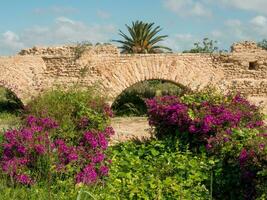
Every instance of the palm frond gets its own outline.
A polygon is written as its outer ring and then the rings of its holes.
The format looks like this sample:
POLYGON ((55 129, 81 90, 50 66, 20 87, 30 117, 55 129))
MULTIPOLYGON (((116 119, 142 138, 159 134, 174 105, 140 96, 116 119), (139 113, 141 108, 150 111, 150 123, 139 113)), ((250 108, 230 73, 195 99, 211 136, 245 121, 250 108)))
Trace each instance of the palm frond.
POLYGON ((159 51, 166 50, 170 51, 170 48, 162 46, 156 46, 157 43, 162 41, 167 37, 169 36, 165 35, 158 35, 161 30, 162 32, 162 29, 158 26, 154 27, 154 23, 146 23, 142 21, 138 21, 132 22, 131 26, 127 25, 128 24, 125 25, 129 35, 126 34, 120 30, 119 31, 119 35, 125 40, 112 40, 121 44, 122 46, 118 47, 123 51, 120 52, 125 53, 149 53, 159 51))

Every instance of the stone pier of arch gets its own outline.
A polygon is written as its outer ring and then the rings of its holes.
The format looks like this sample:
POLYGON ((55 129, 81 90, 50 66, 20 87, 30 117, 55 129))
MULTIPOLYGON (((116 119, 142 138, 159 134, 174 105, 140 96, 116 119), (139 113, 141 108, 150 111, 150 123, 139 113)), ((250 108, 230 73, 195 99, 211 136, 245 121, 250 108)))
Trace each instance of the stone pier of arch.
POLYGON ((23 50, 17 55, 12 56, 0 57, 0 85, 14 92, 21 101, 25 104, 30 100, 44 91, 52 88, 58 86, 66 88, 77 84, 82 87, 95 86, 98 88, 99 92, 105 94, 111 103, 123 90, 140 81, 155 79, 160 79, 170 81, 185 86, 192 90, 196 90, 208 86, 212 86, 226 93, 230 91, 237 91, 248 96, 250 100, 262 106, 265 113, 267 113, 267 51, 257 47, 256 43, 252 42, 234 43, 231 53, 211 54, 199 54, 179 53, 157 54, 120 54, 118 49, 114 46, 110 45, 101 45, 87 48, 81 51, 74 46, 48 47, 35 47, 23 50))

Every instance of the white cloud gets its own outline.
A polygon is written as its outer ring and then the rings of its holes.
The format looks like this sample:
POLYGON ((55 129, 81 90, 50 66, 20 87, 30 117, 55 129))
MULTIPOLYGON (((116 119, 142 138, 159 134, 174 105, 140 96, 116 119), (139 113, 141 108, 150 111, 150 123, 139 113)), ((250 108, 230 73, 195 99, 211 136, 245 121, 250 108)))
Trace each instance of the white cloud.
POLYGON ((233 19, 227 20, 225 21, 223 26, 220 28, 212 31, 211 34, 216 40, 223 42, 222 45, 225 46, 226 42, 229 46, 230 45, 235 42, 247 40, 255 41, 259 41, 266 37, 267 33, 267 18, 263 16, 259 15, 254 17, 250 20, 247 22, 243 22, 237 19, 233 19))
POLYGON ((192 40, 193 38, 194 37, 190 34, 188 33, 186 34, 176 34, 175 37, 176 39, 181 40, 192 40))
POLYGON ((242 23, 240 20, 236 19, 229 19, 231 20, 226 20, 224 23, 225 26, 223 27, 224 37, 231 37, 235 40, 245 40, 250 38, 250 35, 249 35, 247 30, 246 29, 247 25, 242 23))
POLYGON ((250 11, 255 11, 255 12, 267 14, 267 0, 217 0, 216 4, 217 3, 222 3, 230 7, 234 7, 238 9, 250 11))
POLYGON ((187 0, 164 0, 164 6, 169 10, 175 13, 180 16, 191 16, 204 17, 208 17, 212 15, 212 13, 207 7, 204 3, 203 1, 187 0))
POLYGON ((9 50, 14 51, 15 51, 24 47, 24 45, 21 41, 18 35, 15 33, 11 31, 7 31, 1 35, 0 38, 0 44, 1 48, 0 51, 3 51, 5 55, 7 53, 8 53, 9 50))
POLYGON ((231 27, 236 27, 236 26, 240 27, 242 24, 242 22, 240 20, 236 19, 228 19, 230 20, 226 20, 224 23, 226 26, 231 27))
POLYGON ((223 34, 222 31, 218 30, 214 30, 211 32, 211 36, 215 38, 219 38, 222 37, 223 34))
POLYGON ((96 15, 97 13, 97 16, 103 19, 109 19, 111 17, 110 13, 107 12, 102 10, 97 10, 96 15))
POLYGON ((242 24, 240 20, 232 19, 224 22, 224 25, 219 29, 213 30, 211 33, 214 38, 215 39, 219 41, 229 42, 232 43, 233 41, 237 41, 244 40, 248 39, 248 36, 243 24, 242 24))
POLYGON ((166 46, 170 48, 174 51, 179 51, 179 52, 193 48, 195 42, 196 42, 200 41, 199 37, 193 35, 189 33, 184 33, 186 34, 177 33, 179 34, 171 35, 166 39, 166 40, 162 42, 162 45, 166 46))
POLYGON ((33 11, 34 13, 38 15, 43 14, 47 14, 60 15, 73 14, 79 11, 75 8, 66 6, 51 6, 53 7, 45 8, 35 8, 33 11))
POLYGON ((68 18, 64 17, 58 17, 57 19, 56 17, 56 21, 55 19, 56 23, 61 24, 70 24, 74 25, 79 23, 81 22, 76 22, 68 18))
POLYGON ((37 26, 26 29, 22 31, 19 35, 10 31, 8 31, 0 36, 0 46, 4 48, 0 48, 0 55, 5 54, 12 54, 21 49, 27 47, 27 48, 31 47, 35 45, 40 46, 46 45, 67 44, 74 43, 80 41, 89 41, 93 43, 100 42, 107 42, 111 39, 111 35, 117 31, 114 26, 110 24, 105 25, 93 24, 89 25, 79 21, 75 21, 71 19, 64 17, 57 17, 52 25, 46 27, 42 26, 37 26))
POLYGON ((250 22, 254 25, 256 26, 260 26, 263 27, 267 25, 267 18, 263 16, 257 16, 253 18, 252 18, 250 22))
POLYGON ((228 33, 232 37, 241 40, 260 40, 265 37, 266 37, 267 33, 267 19, 265 16, 259 15, 252 18, 252 19, 247 22, 242 22, 239 20, 227 20, 225 23, 224 32, 228 33))
POLYGON ((267 18, 263 16, 257 16, 253 18, 250 21, 251 28, 253 28, 253 30, 261 36, 261 37, 266 38, 267 34, 267 18))

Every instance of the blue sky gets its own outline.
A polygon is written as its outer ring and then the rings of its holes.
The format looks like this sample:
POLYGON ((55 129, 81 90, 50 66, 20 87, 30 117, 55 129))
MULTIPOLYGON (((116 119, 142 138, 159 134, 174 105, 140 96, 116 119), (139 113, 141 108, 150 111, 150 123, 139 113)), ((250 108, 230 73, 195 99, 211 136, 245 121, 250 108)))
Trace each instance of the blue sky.
POLYGON ((195 42, 200 41, 205 37, 218 41, 218 46, 223 49, 229 49, 230 45, 234 42, 245 40, 250 40, 259 41, 267 37, 267 0, 41 0, 28 0, 26 1, 14 0, 0 2, 0 55, 10 55, 14 54, 23 48, 29 48, 33 46, 42 46, 68 44, 84 41, 99 42, 109 42, 113 39, 119 39, 118 33, 118 29, 125 31, 125 24, 129 24, 135 20, 142 20, 148 22, 155 22, 156 25, 160 25, 164 30, 160 33, 169 35, 168 39, 163 43, 176 51, 180 51, 191 48, 195 42))

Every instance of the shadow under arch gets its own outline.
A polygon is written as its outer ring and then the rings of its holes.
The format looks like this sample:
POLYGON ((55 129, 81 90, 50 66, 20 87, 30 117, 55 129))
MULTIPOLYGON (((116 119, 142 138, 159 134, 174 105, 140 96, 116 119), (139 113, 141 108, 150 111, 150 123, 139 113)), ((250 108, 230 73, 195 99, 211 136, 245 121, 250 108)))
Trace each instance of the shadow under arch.
POLYGON ((17 94, 10 89, 10 88, 3 85, 0 85, 0 113, 6 112, 15 114, 22 110, 24 107, 24 105, 20 98, 16 95, 17 94))
POLYGON ((116 116, 133 116, 144 116, 147 112, 145 103, 145 99, 154 98, 152 97, 159 96, 170 95, 183 96, 184 94, 192 91, 191 89, 179 83, 175 82, 171 80, 163 79, 147 79, 149 80, 140 81, 133 84, 121 91, 114 99, 111 104, 111 107, 114 112, 116 116))

